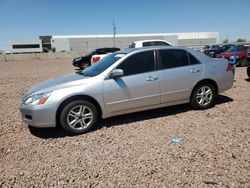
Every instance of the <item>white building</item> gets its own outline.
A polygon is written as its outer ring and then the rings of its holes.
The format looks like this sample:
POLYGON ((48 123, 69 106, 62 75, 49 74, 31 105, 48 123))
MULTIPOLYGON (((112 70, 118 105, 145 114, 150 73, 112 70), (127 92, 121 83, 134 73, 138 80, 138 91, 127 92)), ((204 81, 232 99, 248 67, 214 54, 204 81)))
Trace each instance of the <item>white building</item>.
POLYGON ((138 40, 142 40, 159 39, 168 41, 175 45, 181 46, 185 46, 189 47, 198 48, 207 44, 214 44, 218 43, 219 39, 219 32, 189 32, 187 33, 162 33, 140 34, 117 34, 114 41, 113 35, 72 35, 56 36, 52 36, 51 41, 51 45, 57 52, 64 51, 73 51, 77 52, 84 51, 89 51, 95 48, 106 47, 112 47, 114 46, 123 49, 127 48, 130 43, 138 40))
POLYGON ((11 53, 28 53, 41 52, 43 51, 42 46, 42 41, 40 40, 31 40, 29 41, 17 41, 12 43, 11 46, 11 53))

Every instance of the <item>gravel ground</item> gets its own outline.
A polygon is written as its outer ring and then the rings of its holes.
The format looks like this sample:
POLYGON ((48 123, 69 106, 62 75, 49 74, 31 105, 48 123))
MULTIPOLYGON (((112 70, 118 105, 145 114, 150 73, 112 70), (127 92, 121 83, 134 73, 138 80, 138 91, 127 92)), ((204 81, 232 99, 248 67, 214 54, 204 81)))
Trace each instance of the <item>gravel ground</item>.
POLYGON ((233 88, 219 96, 214 108, 202 111, 195 111, 187 105, 182 105, 126 115, 116 117, 100 121, 97 129, 87 134, 72 137, 65 135, 63 131, 57 128, 47 129, 30 129, 23 123, 18 109, 23 95, 31 86, 41 81, 75 71, 69 60, 54 60, 56 61, 14 62, 0 63, 0 187, 250 187, 250 93, 250 84, 246 77, 246 68, 237 68, 236 77, 233 88), (180 140, 179 144, 172 143, 173 136, 178 136, 180 140))

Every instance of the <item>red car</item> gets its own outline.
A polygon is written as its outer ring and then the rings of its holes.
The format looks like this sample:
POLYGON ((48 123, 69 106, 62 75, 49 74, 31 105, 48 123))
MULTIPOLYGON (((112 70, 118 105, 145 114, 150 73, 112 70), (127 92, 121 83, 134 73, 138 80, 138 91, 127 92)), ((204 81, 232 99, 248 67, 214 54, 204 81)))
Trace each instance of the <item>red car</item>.
POLYGON ((237 45, 232 47, 227 51, 222 53, 217 56, 219 58, 225 58, 229 60, 233 59, 234 57, 234 53, 236 50, 237 54, 237 61, 236 66, 245 66, 245 59, 247 52, 248 49, 250 49, 250 44, 245 44, 241 45, 237 45))

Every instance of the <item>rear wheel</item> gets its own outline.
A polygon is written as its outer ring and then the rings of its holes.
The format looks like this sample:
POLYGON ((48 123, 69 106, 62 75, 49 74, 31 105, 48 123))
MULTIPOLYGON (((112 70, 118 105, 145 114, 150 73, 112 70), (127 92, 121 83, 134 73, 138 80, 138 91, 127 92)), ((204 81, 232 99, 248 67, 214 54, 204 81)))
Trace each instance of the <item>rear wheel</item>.
POLYGON ((60 115, 60 123, 63 129, 65 130, 72 135, 76 135, 88 132, 89 131, 95 126, 97 119, 97 108, 91 103, 87 101, 77 100, 79 101, 74 101, 66 105, 63 109, 60 115))
POLYGON ((250 67, 247 67, 247 74, 250 79, 250 67))
POLYGON ((214 104, 215 96, 216 94, 214 86, 210 84, 206 83, 202 83, 202 84, 197 85, 194 89, 191 96, 190 102, 191 106, 195 108, 196 109, 206 109, 212 107, 214 104))
POLYGON ((244 59, 241 59, 237 61, 236 65, 237 67, 241 67, 245 65, 243 65, 244 63, 244 59))

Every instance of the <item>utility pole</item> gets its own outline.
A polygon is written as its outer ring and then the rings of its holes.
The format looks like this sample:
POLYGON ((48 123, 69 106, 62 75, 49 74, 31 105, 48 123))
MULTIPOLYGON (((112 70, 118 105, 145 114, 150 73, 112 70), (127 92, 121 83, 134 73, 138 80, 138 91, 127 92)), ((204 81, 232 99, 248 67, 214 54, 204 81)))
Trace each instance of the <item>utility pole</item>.
POLYGON ((115 41, 116 29, 115 20, 113 18, 113 44, 115 48, 115 41))

